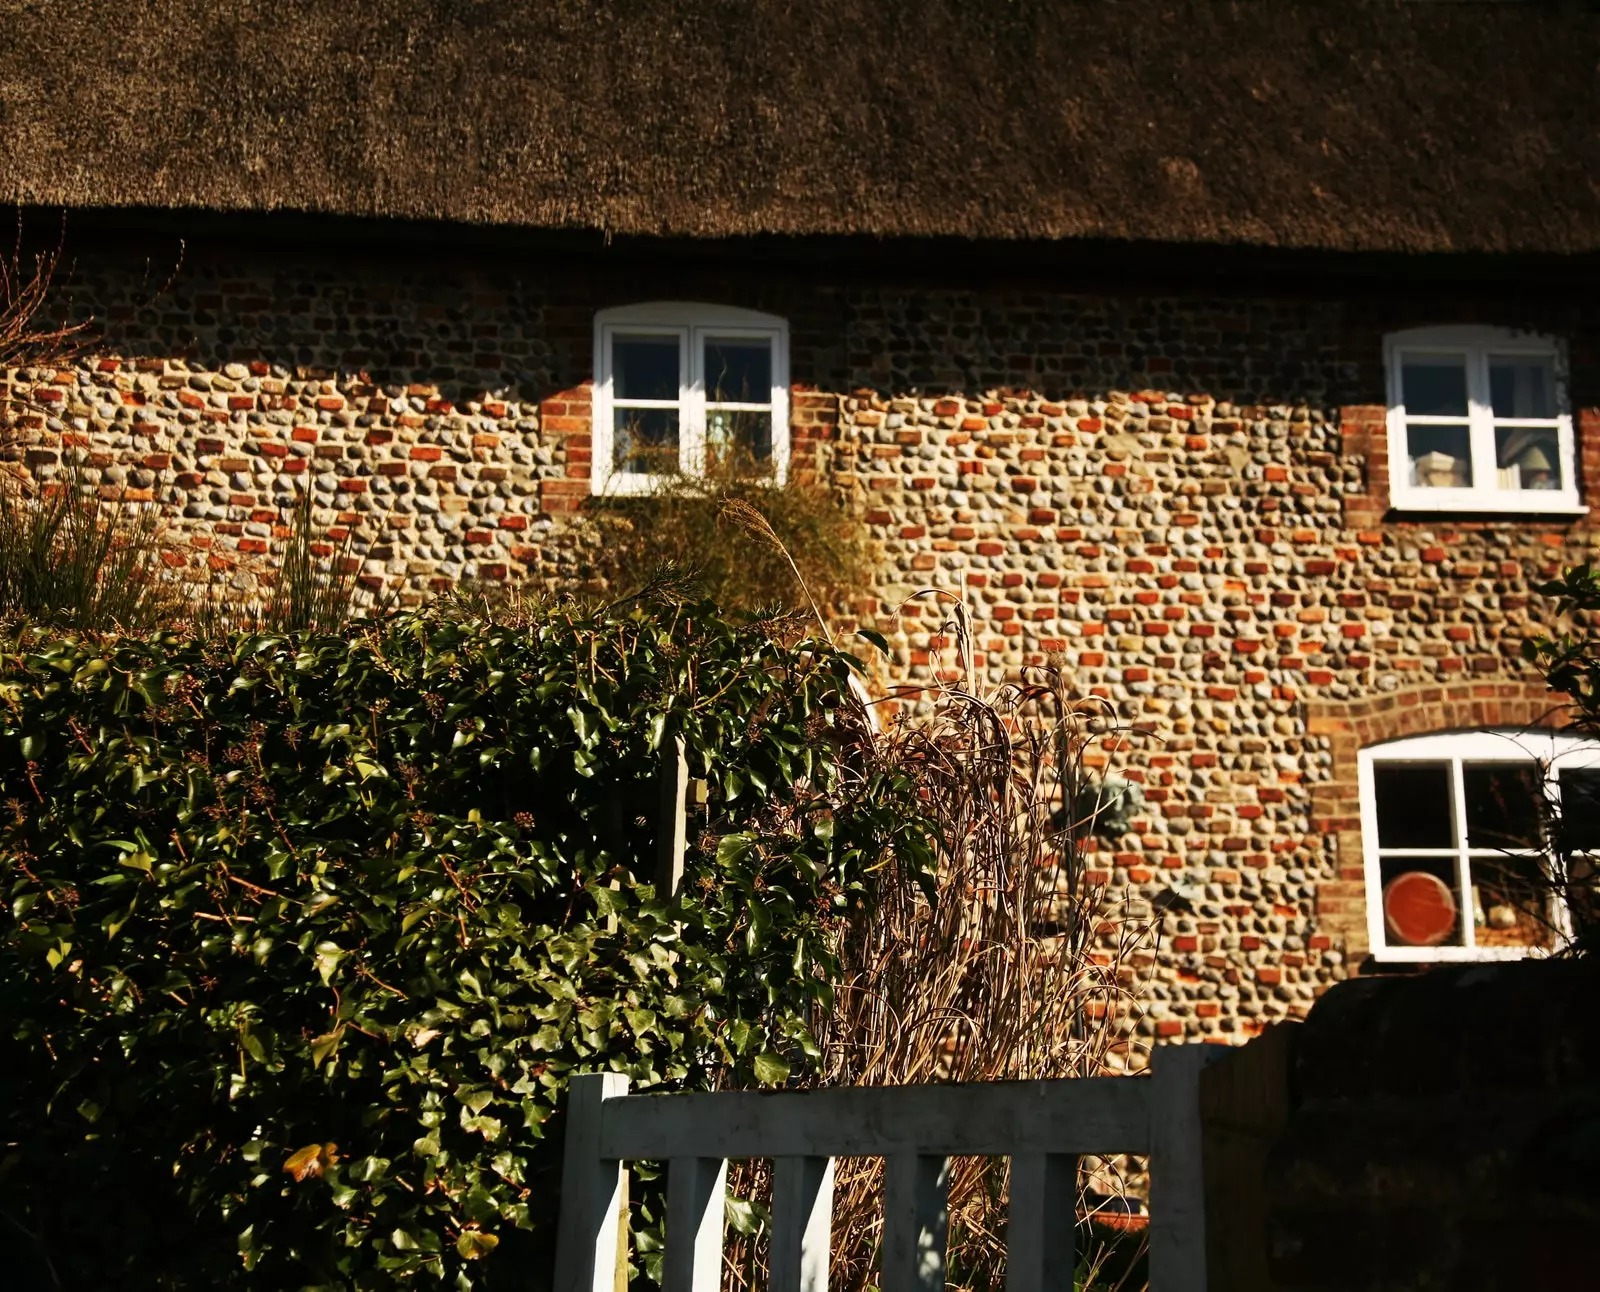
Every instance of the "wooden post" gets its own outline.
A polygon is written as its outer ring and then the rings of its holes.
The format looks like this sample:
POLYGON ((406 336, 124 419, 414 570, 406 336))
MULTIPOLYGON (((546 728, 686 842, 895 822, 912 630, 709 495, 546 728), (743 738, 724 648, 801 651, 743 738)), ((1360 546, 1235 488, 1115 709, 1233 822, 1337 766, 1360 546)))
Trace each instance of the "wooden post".
POLYGON ((726 1160, 714 1158, 672 1158, 669 1167, 665 1246, 661 1292, 719 1292, 725 1212, 726 1160))
POLYGON ((769 1292, 827 1292, 830 1256, 834 1159, 826 1157, 779 1157, 774 1162, 774 1191, 773 1228, 769 1252, 769 1292))
POLYGON ((662 746, 662 760, 658 777, 660 791, 656 877, 657 900, 668 901, 677 897, 682 878, 687 839, 686 802, 688 775, 685 740, 680 736, 662 746))
POLYGON ((1267 1217, 1270 1201, 1266 1177, 1267 1158, 1286 1126, 1290 1115, 1288 1078, 1297 1023, 1280 1022, 1245 1046, 1228 1049, 1224 1057, 1206 1068, 1201 1078, 1200 1100, 1203 1129, 1208 1265, 1211 1282, 1227 1292, 1270 1292, 1274 1286, 1268 1266, 1267 1217))
POLYGON ((1073 1292, 1076 1262, 1075 1231, 1077 1212, 1077 1158, 1068 1154, 1019 1154, 1011 1157, 1009 1211, 1006 1258, 1006 1292, 1073 1292))
POLYGON ((941 1155, 901 1154, 885 1159, 885 1191, 881 1292, 944 1292, 948 1221, 949 1160, 941 1155))
POLYGON ((615 1292, 620 1214, 624 1195, 625 1169, 621 1161, 602 1159, 600 1148, 605 1101, 627 1094, 629 1081, 623 1074, 576 1074, 569 1083, 554 1287, 554 1292, 615 1292))
POLYGON ((1152 1055, 1153 1102, 1151 1106, 1149 1274, 1151 1292, 1207 1292, 1207 1245, 1200 1100, 1200 1074, 1206 1065, 1225 1056, 1226 1050, 1218 1045, 1159 1046, 1152 1055))

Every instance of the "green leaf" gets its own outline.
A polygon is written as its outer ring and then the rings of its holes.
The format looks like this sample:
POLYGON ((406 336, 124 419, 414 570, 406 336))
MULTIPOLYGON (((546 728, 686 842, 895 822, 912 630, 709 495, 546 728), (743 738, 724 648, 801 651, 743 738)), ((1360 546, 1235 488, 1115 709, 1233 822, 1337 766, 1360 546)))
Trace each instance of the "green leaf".
POLYGON ((757 1080, 766 1085, 780 1085, 788 1079, 790 1072, 790 1064, 777 1054, 767 1050, 754 1059, 753 1068, 757 1080))
POLYGON ((477 1260, 487 1256, 498 1246, 499 1240, 497 1236, 474 1229, 463 1229, 456 1241, 456 1250, 464 1260, 477 1260))
POLYGON ((323 941, 316 945, 314 962, 323 986, 327 987, 340 962, 348 954, 336 944, 330 941, 323 941))
POLYGON ((740 832, 726 835, 717 843, 716 860, 719 867, 728 867, 737 864, 757 842, 758 836, 748 832, 740 832))
POLYGON ((311 1056, 313 1065, 319 1067, 338 1050, 344 1028, 338 1027, 332 1031, 316 1038, 311 1043, 311 1056))

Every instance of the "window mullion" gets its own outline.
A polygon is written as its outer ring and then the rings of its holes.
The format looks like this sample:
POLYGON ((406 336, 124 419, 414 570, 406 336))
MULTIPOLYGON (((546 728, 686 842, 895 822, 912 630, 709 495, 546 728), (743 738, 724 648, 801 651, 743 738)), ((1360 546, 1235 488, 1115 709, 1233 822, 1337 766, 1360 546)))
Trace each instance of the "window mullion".
POLYGON ((1461 945, 1466 948, 1476 947, 1475 910, 1472 898, 1472 883, 1467 832, 1466 799, 1464 785, 1463 759, 1451 759, 1458 869, 1458 897, 1461 925, 1461 945))
POLYGON ((700 477, 705 472, 705 412, 702 329, 694 326, 684 330, 683 341, 686 351, 681 368, 684 383, 680 388, 682 437, 680 449, 680 468, 686 476, 700 477))
POLYGON ((1499 484, 1493 413, 1489 392, 1487 351, 1474 349, 1467 353, 1467 364, 1470 436, 1474 490, 1493 494, 1499 490, 1499 484))
POLYGON ((614 391, 613 328, 603 326, 600 330, 600 353, 595 376, 595 398, 593 402, 591 428, 592 473, 597 491, 607 488, 614 473, 613 423, 614 391))

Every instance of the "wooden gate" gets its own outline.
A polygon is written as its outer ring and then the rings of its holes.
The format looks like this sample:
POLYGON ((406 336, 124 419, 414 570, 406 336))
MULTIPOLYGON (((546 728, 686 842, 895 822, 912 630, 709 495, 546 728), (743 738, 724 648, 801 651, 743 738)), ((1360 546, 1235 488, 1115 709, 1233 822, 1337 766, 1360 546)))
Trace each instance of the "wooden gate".
POLYGON ((1113 1078, 787 1091, 629 1095, 627 1079, 615 1073, 575 1076, 570 1087, 555 1292, 616 1292, 626 1163, 632 1159, 669 1163, 663 1292, 717 1292, 721 1278, 726 1164, 731 1159, 768 1158, 774 1162, 774 1201, 769 1266, 771 1292, 827 1292, 833 1165, 837 1157, 880 1156, 886 1160, 881 1292, 944 1292, 949 1157, 960 1155, 1007 1157, 1012 1162, 1007 1254, 1007 1292, 1073 1292, 1078 1156, 1085 1154, 1146 1153, 1150 1155, 1150 1292, 1205 1292, 1206 1228, 1201 1138, 1200 1073, 1219 1053, 1218 1046, 1166 1046, 1155 1051, 1151 1078, 1113 1078))

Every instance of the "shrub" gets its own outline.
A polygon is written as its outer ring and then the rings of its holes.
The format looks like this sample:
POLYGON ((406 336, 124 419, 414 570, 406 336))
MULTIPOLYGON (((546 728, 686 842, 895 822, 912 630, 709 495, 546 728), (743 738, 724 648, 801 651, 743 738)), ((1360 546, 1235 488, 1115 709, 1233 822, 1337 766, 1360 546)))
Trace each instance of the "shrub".
POLYGON ((870 588, 878 561, 866 527, 847 496, 799 470, 781 488, 753 474, 736 459, 710 462, 705 478, 666 473, 649 495, 598 499, 588 517, 594 540, 595 573, 609 586, 631 592, 640 572, 653 570, 664 563, 693 572, 707 597, 721 605, 756 610, 770 608, 811 609, 811 595, 825 606, 840 606, 870 588), (757 516, 764 533, 752 532, 748 517, 757 516))
POLYGON ((0 990, 6 1003, 0 1094, 6 1144, 0 1206, 16 1238, 10 1265, 38 1285, 135 1288, 380 1287, 415 1279, 467 1288, 547 1279, 560 1135, 546 1135, 571 1071, 623 1070, 638 1088, 781 1081, 817 1056, 805 1019, 829 995, 838 922, 870 907, 875 869, 891 858, 920 869, 929 849, 907 782, 877 765, 847 685, 851 660, 816 641, 787 641, 773 625, 722 620, 708 605, 649 604, 583 618, 554 611, 524 630, 421 613, 360 625, 349 637, 242 635, 208 643, 175 637, 40 640, 4 661, 0 772, 6 917, 0 928, 0 990), (710 801, 696 810, 682 896, 673 902, 652 887, 657 767, 664 744, 681 735, 710 801))

